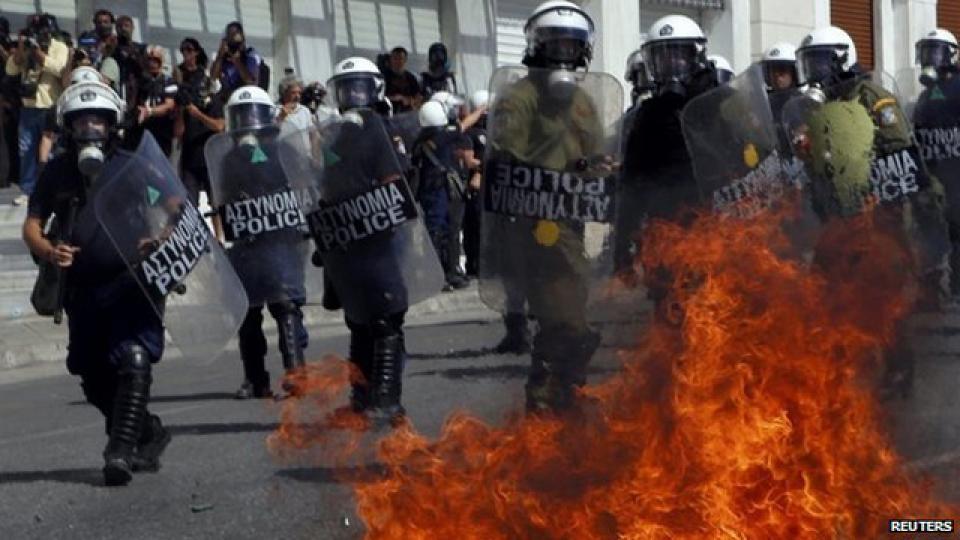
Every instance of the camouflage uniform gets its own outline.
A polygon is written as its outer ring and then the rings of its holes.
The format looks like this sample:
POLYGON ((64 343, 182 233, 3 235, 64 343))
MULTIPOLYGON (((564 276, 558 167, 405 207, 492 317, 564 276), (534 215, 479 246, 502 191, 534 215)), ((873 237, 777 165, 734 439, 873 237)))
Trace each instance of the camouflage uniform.
MULTIPOLYGON (((573 398, 573 387, 584 383, 586 367, 601 338, 588 326, 586 316, 589 264, 585 251, 585 225, 573 221, 487 215, 483 218, 495 222, 485 228, 484 262, 495 268, 509 268, 509 272, 501 276, 509 305, 525 299, 539 326, 533 345, 531 371, 527 385, 528 407, 532 409, 565 408, 573 398)), ((499 160, 517 162, 555 171, 574 172, 580 160, 596 154, 602 144, 603 130, 594 104, 589 95, 578 87, 572 87, 573 93, 559 98, 547 83, 545 72, 532 71, 529 75, 508 87, 497 100, 491 113, 490 154, 499 160)))

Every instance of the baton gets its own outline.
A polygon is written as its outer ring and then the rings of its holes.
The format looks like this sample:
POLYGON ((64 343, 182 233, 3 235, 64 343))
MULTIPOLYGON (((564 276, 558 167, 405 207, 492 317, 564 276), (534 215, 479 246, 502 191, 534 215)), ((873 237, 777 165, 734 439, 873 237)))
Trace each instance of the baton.
MULTIPOLYGON (((63 312, 64 300, 66 289, 66 279, 67 269, 58 266, 57 297, 53 318, 55 324, 60 325, 63 319, 63 312)), ((79 198, 75 197, 70 200, 66 219, 63 225, 65 232, 61 240, 69 245, 72 241, 76 211, 79 205, 79 198)))

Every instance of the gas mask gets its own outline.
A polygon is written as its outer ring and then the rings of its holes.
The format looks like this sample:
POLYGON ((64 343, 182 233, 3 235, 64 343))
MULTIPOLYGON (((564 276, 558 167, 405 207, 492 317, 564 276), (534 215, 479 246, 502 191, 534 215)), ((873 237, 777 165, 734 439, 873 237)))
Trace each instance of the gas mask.
POLYGON ((568 102, 572 100, 577 86, 577 81, 576 72, 563 69, 550 70, 547 81, 550 96, 555 100, 562 102, 568 102))
POLYGON ((919 82, 926 87, 930 88, 934 86, 939 79, 939 75, 938 70, 934 67, 930 66, 926 66, 921 69, 921 73, 919 77, 919 82))
POLYGON ((80 171, 85 177, 96 178, 102 170, 106 159, 104 150, 109 139, 109 131, 108 122, 101 116, 92 112, 79 115, 70 122, 72 140, 76 144, 78 160, 77 164, 80 171))

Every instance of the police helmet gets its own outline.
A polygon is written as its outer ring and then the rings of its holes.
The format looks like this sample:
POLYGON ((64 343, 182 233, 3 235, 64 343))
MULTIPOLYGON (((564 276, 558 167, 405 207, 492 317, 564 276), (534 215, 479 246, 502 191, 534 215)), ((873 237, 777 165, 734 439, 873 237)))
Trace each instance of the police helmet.
POLYGON ((76 140, 81 140, 91 138, 100 138, 101 134, 75 133, 72 126, 74 119, 86 114, 95 114, 104 118, 110 128, 116 128, 122 121, 126 104, 110 86, 98 81, 82 81, 71 85, 63 91, 56 104, 57 124, 70 136, 76 140))
POLYGON ((723 85, 728 83, 735 77, 735 73, 730 63, 725 57, 718 55, 709 55, 708 60, 713 66, 717 75, 717 80, 719 84, 723 85))
POLYGON ((944 29, 936 29, 929 32, 916 43, 916 62, 920 67, 941 69, 946 68, 956 68, 958 64, 958 41, 954 34, 944 29))
POLYGON ((463 98, 457 95, 444 91, 434 93, 431 97, 429 101, 437 102, 441 104, 449 120, 454 121, 458 120, 460 108, 464 106, 465 102, 463 98))
POLYGON ((421 126, 426 128, 431 127, 445 127, 448 123, 448 118, 445 110, 441 103, 434 101, 427 101, 421 108, 418 114, 419 122, 421 126))
POLYGON ((550 0, 539 5, 527 20, 524 29, 527 45, 523 61, 524 65, 532 66, 574 69, 580 67, 587 67, 592 58, 595 27, 593 20, 582 8, 566 0, 550 0))
POLYGON ((74 69, 70 74, 70 85, 76 84, 82 82, 103 82, 103 79, 100 74, 95 68, 88 66, 81 66, 74 69))
POLYGON ((833 26, 829 26, 816 29, 804 38, 797 52, 798 70, 804 84, 820 83, 832 76, 850 72, 857 63, 857 54, 854 42, 848 33, 840 28, 833 26))
POLYGON ((707 39, 699 25, 688 17, 681 15, 670 15, 661 18, 654 22, 648 33, 648 41, 643 44, 642 49, 645 66, 652 81, 663 86, 672 82, 686 83, 690 81, 693 75, 707 65, 706 50, 707 39))
POLYGON ((332 89, 333 98, 338 108, 343 111, 359 108, 370 108, 385 101, 385 84, 383 76, 375 64, 368 59, 361 57, 352 57, 343 60, 335 66, 333 76, 327 81, 327 88, 332 89))
POLYGON ((225 115, 226 133, 237 134, 266 130, 279 130, 276 120, 277 108, 267 92, 257 86, 249 85, 238 88, 231 94, 225 106, 225 115))
POLYGON ((778 86, 777 81, 784 72, 789 72, 792 80, 791 87, 799 86, 799 78, 797 70, 797 60, 796 47, 787 42, 778 42, 766 50, 762 58, 761 63, 763 68, 765 81, 768 87, 773 90, 781 90, 785 89, 778 86))
POLYGON ((483 107, 488 106, 490 101, 491 95, 489 91, 484 89, 479 89, 481 90, 477 90, 471 95, 470 100, 471 109, 475 111, 483 107))

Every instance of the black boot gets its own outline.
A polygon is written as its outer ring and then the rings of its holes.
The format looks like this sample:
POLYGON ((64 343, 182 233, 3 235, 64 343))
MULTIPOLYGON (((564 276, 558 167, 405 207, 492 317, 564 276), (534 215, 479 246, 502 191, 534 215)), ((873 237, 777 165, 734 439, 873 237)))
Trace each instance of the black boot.
POLYGON ((165 429, 157 415, 148 414, 141 437, 131 463, 134 472, 156 472, 161 468, 159 459, 172 437, 169 431, 165 429))
POLYGON ((389 322, 381 320, 374 323, 374 334, 371 384, 369 393, 371 418, 376 422, 380 423, 387 422, 394 425, 400 422, 405 414, 405 410, 400 403, 402 388, 402 377, 404 357, 404 349, 403 336, 399 329, 393 328, 389 322))
POLYGON ((151 381, 151 365, 148 353, 138 345, 132 345, 125 351, 120 360, 119 377, 118 386, 114 404, 110 436, 104 453, 105 465, 103 469, 106 486, 126 485, 131 480, 133 468, 132 461, 137 444, 140 440, 146 416, 146 411, 151 381))
POLYGON ((270 385, 270 377, 265 368, 265 357, 267 350, 267 344, 262 328, 263 320, 262 307, 254 307, 249 310, 238 333, 239 347, 244 373, 244 380, 235 395, 236 399, 267 398, 273 397, 270 385))
POLYGON ((553 330, 541 331, 535 339, 532 356, 533 363, 526 387, 527 409, 532 412, 564 412, 575 406, 578 388, 586 384, 587 367, 595 351, 600 345, 601 337, 598 333, 590 331, 580 332, 561 326, 553 330))
POLYGON ((510 353, 519 355, 528 353, 531 349, 530 342, 530 333, 528 327, 528 322, 526 316, 521 313, 509 313, 504 316, 504 323, 506 330, 506 336, 494 347, 494 352, 498 354, 506 354, 510 353))
POLYGON ((301 380, 304 376, 305 358, 303 347, 300 340, 299 329, 302 322, 302 316, 297 308, 291 304, 284 307, 282 311, 278 313, 276 318, 279 334, 281 354, 285 375, 282 385, 285 392, 291 396, 300 396, 304 391, 301 380))
POLYGON ((366 411, 370 406, 370 388, 372 376, 373 350, 373 337, 367 326, 348 323, 351 331, 349 361, 355 365, 359 373, 360 379, 351 381, 351 391, 350 402, 353 412, 360 413, 366 411))

